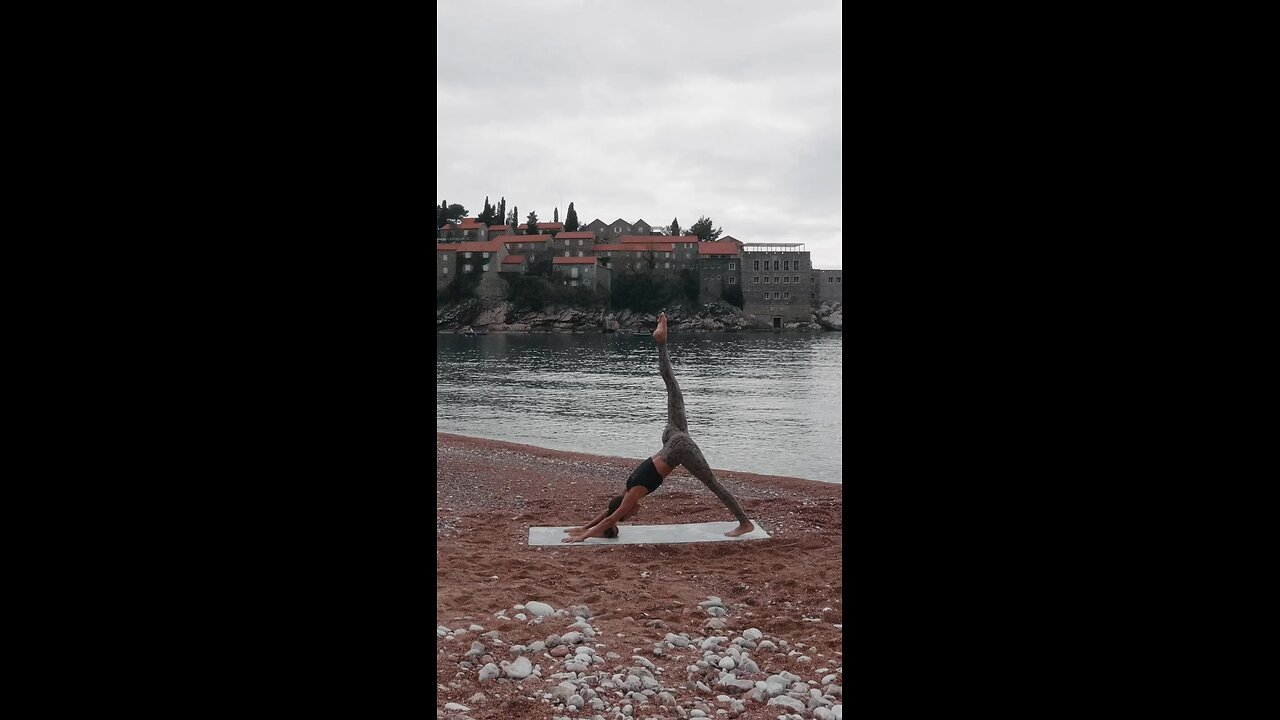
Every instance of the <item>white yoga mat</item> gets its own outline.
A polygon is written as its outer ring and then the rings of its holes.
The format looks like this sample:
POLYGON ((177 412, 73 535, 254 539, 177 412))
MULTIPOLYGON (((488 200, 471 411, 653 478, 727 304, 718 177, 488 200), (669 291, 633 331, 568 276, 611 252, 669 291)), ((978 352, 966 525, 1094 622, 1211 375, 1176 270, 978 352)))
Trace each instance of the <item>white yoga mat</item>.
POLYGON ((563 545, 567 547, 582 545, 657 544, 739 541, 766 539, 770 537, 758 520, 751 519, 756 528, 749 533, 732 538, 723 535, 738 526, 737 521, 665 525, 636 525, 626 524, 619 526, 619 536, 615 538, 589 538, 580 543, 562 543, 569 526, 553 527, 531 527, 529 533, 529 545, 563 545))

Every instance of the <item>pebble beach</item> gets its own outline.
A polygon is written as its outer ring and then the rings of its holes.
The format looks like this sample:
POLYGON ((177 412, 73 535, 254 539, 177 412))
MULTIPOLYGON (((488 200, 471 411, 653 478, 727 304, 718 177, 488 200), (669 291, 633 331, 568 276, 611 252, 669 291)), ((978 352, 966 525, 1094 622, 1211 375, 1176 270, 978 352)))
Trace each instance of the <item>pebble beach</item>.
MULTIPOLYGON (((613 720, 720 718, 826 720, 843 717, 842 485, 716 469, 716 475, 772 537, 764 540, 673 544, 528 546, 529 527, 583 525, 599 513, 640 460, 553 450, 437 432, 436 709, 440 719, 613 720)), ((734 520, 725 507, 698 480, 679 467, 642 504, 642 514, 619 527, 624 535, 629 524, 655 525, 734 520)))

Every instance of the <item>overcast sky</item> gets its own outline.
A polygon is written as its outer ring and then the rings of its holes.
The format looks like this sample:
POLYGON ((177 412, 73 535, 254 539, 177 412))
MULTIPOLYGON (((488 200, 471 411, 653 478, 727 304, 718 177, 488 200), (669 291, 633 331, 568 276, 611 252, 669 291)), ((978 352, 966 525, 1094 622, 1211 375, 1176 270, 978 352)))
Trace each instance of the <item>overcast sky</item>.
POLYGON ((562 223, 571 201, 581 222, 643 219, 655 227, 669 225, 674 217, 686 229, 704 215, 742 242, 805 242, 815 268, 842 269, 842 14, 839 0, 688 0, 437 0, 437 181, 435 202, 461 203, 473 217, 505 195, 508 212, 517 205, 522 224, 531 210, 549 222, 557 205, 562 223))

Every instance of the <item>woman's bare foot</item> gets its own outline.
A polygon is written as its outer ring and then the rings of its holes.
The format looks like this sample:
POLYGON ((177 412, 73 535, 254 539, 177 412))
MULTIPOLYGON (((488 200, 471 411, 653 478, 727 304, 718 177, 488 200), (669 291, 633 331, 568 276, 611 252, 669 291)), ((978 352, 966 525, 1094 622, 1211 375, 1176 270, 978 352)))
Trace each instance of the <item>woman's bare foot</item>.
POLYGON ((659 314, 657 326, 653 334, 655 341, 660 344, 665 344, 667 340, 667 319, 665 313, 663 312, 659 314))
POLYGON ((737 537, 752 532, 755 528, 754 524, 749 521, 741 524, 735 529, 725 533, 725 536, 730 537, 737 537))

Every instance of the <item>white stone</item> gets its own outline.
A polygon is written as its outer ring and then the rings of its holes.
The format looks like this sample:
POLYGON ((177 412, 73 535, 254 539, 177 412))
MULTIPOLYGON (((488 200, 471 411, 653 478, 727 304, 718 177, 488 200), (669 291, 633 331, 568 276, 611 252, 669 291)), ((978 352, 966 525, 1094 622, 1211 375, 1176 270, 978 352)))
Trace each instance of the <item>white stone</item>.
POLYGON ((532 665, 529 659, 525 656, 521 656, 505 667, 504 672, 506 676, 515 679, 522 679, 528 677, 533 671, 532 665))
POLYGON ((522 621, 526 621, 527 620, 527 616, 523 613, 519 613, 514 617, 518 620, 522 621))
POLYGON ((785 707, 798 713, 803 713, 806 709, 805 704, 800 701, 788 696, 778 696, 770 699, 767 704, 785 707))
POLYGON ((743 632, 743 637, 753 642, 758 642, 762 637, 762 632, 756 628, 750 628, 743 632))
POLYGON ((458 703, 448 703, 445 705, 445 709, 451 711, 468 711, 471 709, 469 707, 462 705, 458 703))
POLYGON ((555 612, 554 608, 548 604, 537 601, 530 601, 525 604, 525 608, 532 614, 545 617, 553 615, 555 612))
POLYGON ((498 666, 493 663, 487 663, 479 672, 479 680, 481 681, 492 680, 498 678, 500 674, 498 666))

